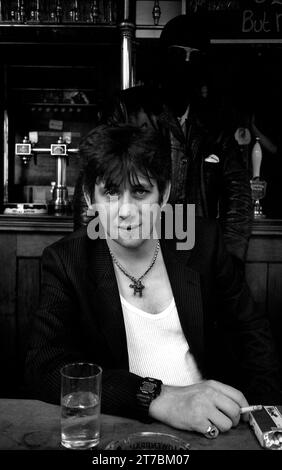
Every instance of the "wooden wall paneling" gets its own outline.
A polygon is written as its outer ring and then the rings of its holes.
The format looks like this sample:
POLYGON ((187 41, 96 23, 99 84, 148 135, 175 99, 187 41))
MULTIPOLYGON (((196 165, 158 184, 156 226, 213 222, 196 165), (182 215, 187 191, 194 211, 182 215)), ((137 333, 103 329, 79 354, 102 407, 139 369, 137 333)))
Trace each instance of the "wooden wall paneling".
POLYGON ((1 233, 0 240, 0 355, 1 377, 0 396, 14 396, 15 390, 14 384, 16 383, 16 323, 14 314, 16 301, 16 242, 17 234, 7 232, 1 233))
POLYGON ((52 234, 46 233, 42 234, 34 233, 23 233, 18 236, 17 243, 17 256, 22 257, 41 257, 42 253, 45 248, 58 240, 64 236, 61 234, 52 234))
POLYGON ((257 263, 246 263, 246 279, 252 293, 254 299, 258 307, 261 312, 266 312, 267 302, 267 291, 268 269, 268 263, 261 263, 255 262, 257 263))
POLYGON ((17 352, 19 371, 19 379, 20 389, 22 388, 23 378, 24 364, 28 345, 29 333, 31 326, 31 321, 32 315, 38 306, 39 302, 40 288, 40 258, 17 258, 17 307, 16 311, 17 325, 17 352))
POLYGON ((276 341, 278 351, 280 359, 281 367, 282 365, 282 263, 274 263, 269 265, 268 288, 268 310, 272 327, 273 334, 276 341))
POLYGON ((282 240, 281 235, 277 237, 271 237, 253 236, 250 240, 248 249, 247 260, 257 262, 255 261, 268 262, 282 262, 282 240))

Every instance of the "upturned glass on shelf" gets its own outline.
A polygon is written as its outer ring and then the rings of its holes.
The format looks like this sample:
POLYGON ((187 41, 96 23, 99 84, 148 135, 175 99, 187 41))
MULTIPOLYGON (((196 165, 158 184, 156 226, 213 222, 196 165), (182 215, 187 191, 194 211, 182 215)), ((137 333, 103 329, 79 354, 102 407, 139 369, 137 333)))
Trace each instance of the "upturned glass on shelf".
POLYGON ((8 12, 9 18, 11 22, 22 23, 26 22, 26 11, 25 7, 24 0, 16 0, 18 1, 14 1, 10 2, 10 10, 8 10, 8 12))
POLYGON ((105 24, 112 24, 116 23, 117 19, 117 10, 116 12, 117 6, 116 1, 112 0, 104 0, 103 3, 103 12, 104 16, 103 21, 105 24))
POLYGON ((118 9, 119 0, 10 0, 0 0, 0 22, 8 22, 34 24, 34 23, 57 24, 99 24, 112 25, 117 23, 118 9))
POLYGON ((40 0, 34 0, 30 1, 30 14, 29 18, 31 22, 35 23, 39 23, 41 20, 41 4, 40 0))
POLYGON ((63 3, 61 0, 58 0, 54 1, 49 3, 51 3, 51 7, 49 10, 49 14, 50 22, 55 23, 62 23, 63 21, 63 3))
POLYGON ((53 2, 53 6, 50 10, 51 12, 49 16, 52 22, 72 23, 109 24, 115 24, 117 20, 117 0, 58 0, 53 2))
POLYGON ((111 25, 116 23, 117 19, 117 0, 92 0, 90 2, 88 20, 92 23, 107 24, 111 25))
POLYGON ((78 0, 74 0, 70 2, 70 4, 69 9, 67 13, 68 17, 68 20, 73 23, 79 22, 81 18, 80 17, 80 13, 78 3, 79 3, 78 0))

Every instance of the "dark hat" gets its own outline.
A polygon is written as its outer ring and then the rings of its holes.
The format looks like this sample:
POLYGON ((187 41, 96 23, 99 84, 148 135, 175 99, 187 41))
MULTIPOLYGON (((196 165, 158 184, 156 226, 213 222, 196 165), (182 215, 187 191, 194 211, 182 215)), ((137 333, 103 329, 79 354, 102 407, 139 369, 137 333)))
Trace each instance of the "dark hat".
POLYGON ((165 48, 173 45, 177 45, 191 47, 198 49, 202 51, 206 51, 210 42, 208 32, 206 17, 196 14, 191 15, 179 15, 169 21, 164 27, 160 37, 161 43, 165 48))

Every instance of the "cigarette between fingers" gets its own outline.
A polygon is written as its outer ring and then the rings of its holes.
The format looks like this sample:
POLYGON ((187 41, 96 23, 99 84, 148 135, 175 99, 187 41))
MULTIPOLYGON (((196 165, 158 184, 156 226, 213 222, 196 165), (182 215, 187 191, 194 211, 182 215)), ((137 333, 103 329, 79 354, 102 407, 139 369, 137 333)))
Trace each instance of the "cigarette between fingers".
POLYGON ((240 414, 243 414, 249 412, 255 411, 262 410, 263 406, 261 405, 252 405, 254 406, 241 407, 240 412, 240 414))

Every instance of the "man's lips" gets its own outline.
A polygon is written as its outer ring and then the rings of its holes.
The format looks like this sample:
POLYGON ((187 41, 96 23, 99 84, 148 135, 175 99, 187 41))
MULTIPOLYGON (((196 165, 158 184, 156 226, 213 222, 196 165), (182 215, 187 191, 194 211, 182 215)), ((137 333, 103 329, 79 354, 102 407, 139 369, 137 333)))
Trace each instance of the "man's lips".
POLYGON ((133 230, 140 227, 142 225, 140 224, 138 225, 130 225, 123 227, 125 226, 119 226, 118 228, 122 230, 129 231, 133 230))

